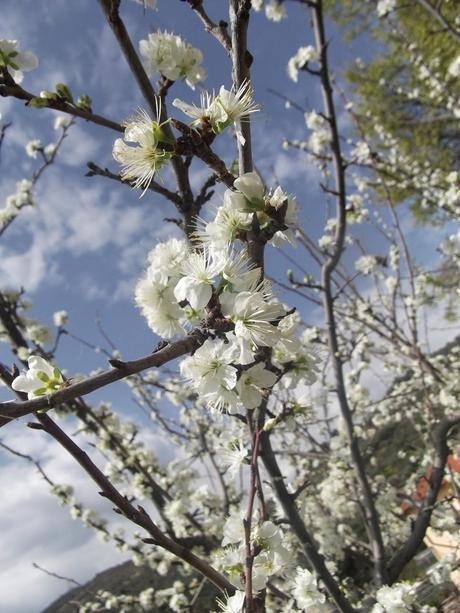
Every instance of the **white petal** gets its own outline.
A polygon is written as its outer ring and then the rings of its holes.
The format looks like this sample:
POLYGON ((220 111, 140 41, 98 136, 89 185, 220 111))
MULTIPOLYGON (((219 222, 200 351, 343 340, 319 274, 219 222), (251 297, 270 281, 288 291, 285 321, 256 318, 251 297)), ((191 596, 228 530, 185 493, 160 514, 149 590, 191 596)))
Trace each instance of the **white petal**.
POLYGON ((13 58, 14 63, 18 65, 21 70, 28 71, 35 69, 38 65, 38 58, 31 52, 21 52, 13 58))

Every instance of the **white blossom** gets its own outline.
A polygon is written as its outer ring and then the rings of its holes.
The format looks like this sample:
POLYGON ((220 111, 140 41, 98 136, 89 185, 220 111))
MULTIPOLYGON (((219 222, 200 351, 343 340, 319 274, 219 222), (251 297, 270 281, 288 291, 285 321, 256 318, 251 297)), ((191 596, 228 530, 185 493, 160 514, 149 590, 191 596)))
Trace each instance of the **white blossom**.
POLYGON ((241 133, 241 121, 244 121, 251 114, 260 110, 259 105, 253 102, 253 92, 249 81, 245 81, 239 88, 232 87, 229 91, 222 85, 218 94, 203 92, 201 95, 201 106, 199 107, 185 103, 179 99, 175 99, 172 104, 194 120, 192 124, 197 125, 205 121, 209 123, 214 133, 219 134, 233 124, 239 141, 244 144, 244 139, 241 133))
POLYGON ((308 46, 304 47, 300 47, 297 52, 288 62, 287 69, 288 75, 294 82, 298 82, 298 75, 299 71, 307 66, 309 62, 317 61, 318 57, 316 49, 312 46, 308 46))
POLYGON ((186 358, 180 364, 181 375, 190 380, 195 389, 212 408, 232 410, 236 408, 236 395, 233 391, 237 382, 237 369, 233 366, 234 360, 234 351, 233 347, 221 340, 212 340, 208 339, 197 349, 193 355, 186 358))
POLYGON ((72 117, 70 116, 63 115, 59 115, 55 118, 53 126, 54 125, 54 130, 63 129, 70 125, 72 121, 72 117))
POLYGON ((277 382, 277 376, 272 372, 264 368, 264 364, 260 362, 242 372, 236 385, 241 401, 246 409, 253 409, 259 406, 262 402, 264 390, 272 387, 277 382))
POLYGON ((268 0, 265 6, 265 14, 268 19, 275 22, 278 22, 287 17, 285 5, 277 0, 268 0))
POLYGON ((460 77, 460 55, 458 55, 453 62, 449 65, 448 70, 448 74, 453 77, 460 77))
POLYGON ((185 42, 178 36, 171 33, 158 31, 148 35, 148 39, 141 40, 139 44, 139 48, 144 68, 149 76, 159 72, 171 81, 175 81, 183 78, 192 89, 198 81, 204 80, 205 76, 205 72, 201 64, 203 56, 200 50, 185 42))
POLYGON ((372 255, 362 255, 355 263, 355 269, 359 272, 366 275, 372 274, 376 269, 378 265, 378 260, 376 256, 372 255))
POLYGON ((15 40, 0 39, 0 66, 6 67, 16 82, 21 83, 23 76, 21 71, 29 71, 35 69, 38 65, 38 58, 31 52, 18 52, 19 42, 15 40))
POLYGON ((293 595, 297 603, 301 610, 313 613, 321 611, 320 605, 323 605, 326 601, 325 595, 318 590, 317 581, 315 575, 307 569, 297 567, 294 583, 293 595))
POLYGON ((133 182, 133 188, 144 188, 144 192, 149 186, 154 176, 172 157, 172 152, 165 148, 171 141, 162 128, 167 122, 161 123, 161 102, 157 98, 157 119, 152 119, 144 110, 140 109, 135 118, 127 122, 124 137, 116 140, 113 147, 113 158, 122 165, 121 175, 124 180, 133 182))
POLYGON ((28 369, 13 380, 12 384, 12 388, 16 391, 27 393, 29 400, 39 396, 55 392, 63 387, 65 383, 61 373, 58 369, 39 356, 30 356, 28 359, 28 369))
POLYGON ((36 159, 37 157, 38 152, 43 149, 43 146, 40 140, 36 139, 35 139, 28 142, 25 147, 26 153, 29 157, 36 159))
POLYGON ((273 346, 279 340, 279 332, 276 326, 271 323, 276 320, 284 314, 284 310, 280 304, 267 302, 264 295, 259 291, 247 291, 237 294, 231 304, 223 305, 223 311, 225 315, 230 316, 235 323, 235 335, 252 342, 255 346, 273 346))
POLYGON ((372 609, 372 613, 405 613, 411 611, 411 606, 414 600, 415 594, 410 584, 402 583, 397 583, 390 586, 384 586, 377 591, 376 596, 377 604, 372 609))
POLYGON ((225 602, 219 598, 217 599, 217 603, 222 613, 242 613, 245 597, 245 592, 237 590, 233 596, 227 598, 225 602))
POLYGON ((187 259, 183 262, 181 272, 184 276, 179 280, 174 290, 174 295, 179 302, 187 300, 193 309, 200 309, 205 307, 211 298, 214 279, 222 269, 224 264, 222 259, 204 249, 202 251, 191 253, 187 259))
POLYGON ((383 17, 387 15, 389 13, 395 10, 396 6, 396 0, 379 0, 377 4, 377 13, 379 17, 383 17))
POLYGON ((60 327, 65 326, 68 322, 68 315, 67 311, 63 310, 62 310, 54 312, 53 315, 53 322, 55 326, 60 327))

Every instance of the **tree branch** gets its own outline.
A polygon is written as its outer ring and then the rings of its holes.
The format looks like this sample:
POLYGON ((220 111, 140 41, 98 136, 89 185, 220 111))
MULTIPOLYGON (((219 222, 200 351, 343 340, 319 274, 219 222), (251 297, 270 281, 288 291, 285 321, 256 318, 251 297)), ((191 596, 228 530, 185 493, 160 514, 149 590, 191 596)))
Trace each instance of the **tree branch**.
POLYGON ((430 0, 417 0, 420 6, 421 6, 444 27, 445 31, 449 33, 458 44, 460 44, 460 32, 452 26, 450 22, 445 18, 438 7, 433 5, 430 0))
POLYGON ((233 593, 236 588, 222 575, 206 562, 191 552, 189 548, 181 545, 165 535, 151 519, 145 510, 140 506, 135 507, 128 499, 119 492, 102 472, 92 461, 86 453, 76 445, 72 439, 46 414, 36 414, 37 419, 41 425, 42 429, 54 438, 80 465, 100 488, 103 496, 111 501, 122 514, 134 523, 143 528, 150 534, 155 544, 165 549, 193 567, 223 592, 233 593))
MULTIPOLYGON (((118 132, 124 132, 124 127, 118 123, 96 114, 82 109, 71 104, 62 99, 43 99, 43 108, 47 108, 63 112, 84 119, 89 122, 109 128, 118 132)), ((16 84, 0 84, 0 96, 5 97, 12 97, 26 101, 27 105, 32 99, 37 97, 16 84)))
MULTIPOLYGON (((229 9, 231 28, 232 51, 231 55, 232 61, 232 75, 234 87, 238 88, 246 82, 250 81, 250 66, 252 62, 252 57, 247 48, 247 34, 251 4, 251 0, 229 0, 229 9)), ((239 175, 253 171, 250 120, 248 116, 241 124, 241 130, 244 140, 244 145, 238 141, 239 159, 239 175)))
POLYGON ((231 54, 232 46, 232 42, 227 30, 228 24, 221 19, 218 24, 214 23, 209 17, 203 6, 203 0, 186 0, 190 5, 192 10, 194 11, 205 26, 205 30, 214 36, 222 45, 229 55, 231 54))
POLYGON ((288 491, 285 484, 284 479, 272 448, 269 433, 262 431, 261 440, 261 457, 268 473, 279 502, 283 509, 293 531, 299 541, 305 555, 312 565, 318 577, 324 584, 329 594, 336 604, 339 610, 343 613, 353 613, 354 609, 348 602, 342 593, 337 583, 329 571, 322 556, 318 553, 317 548, 312 538, 306 528, 303 520, 300 515, 292 496, 288 491))
POLYGON ((340 354, 334 308, 331 277, 340 260, 344 247, 346 228, 346 192, 345 171, 341 151, 336 114, 329 72, 327 48, 324 26, 322 0, 317 0, 311 8, 313 26, 320 67, 319 74, 326 119, 330 127, 332 162, 334 175, 337 225, 333 252, 326 260, 321 271, 321 284, 324 289, 322 295, 327 327, 328 341, 340 410, 343 419, 353 464, 362 495, 362 504, 365 511, 365 523, 373 554, 376 584, 380 585, 385 582, 385 567, 384 548, 379 519, 365 467, 354 430, 353 420, 347 397, 344 379, 343 366, 340 354))
POLYGON ((147 356, 132 361, 124 362, 116 360, 110 361, 114 368, 64 388, 54 393, 21 402, 11 401, 0 403, 0 427, 12 420, 39 410, 48 410, 59 404, 90 393, 135 373, 154 367, 158 367, 170 361, 195 350, 203 343, 206 336, 202 330, 196 329, 184 338, 169 344, 165 347, 147 356))
POLYGON ((410 535, 406 542, 394 555, 388 564, 387 571, 388 581, 390 584, 396 582, 405 565, 413 558, 422 544, 432 515, 445 473, 445 469, 449 452, 447 441, 450 430, 460 423, 460 416, 444 418, 434 430, 433 435, 435 451, 435 458, 430 476, 427 480, 427 486, 428 490, 419 510, 410 535))
MULTIPOLYGON (((102 176, 114 180, 131 187, 133 186, 134 181, 132 182, 125 180, 118 174, 112 172, 106 168, 102 168, 90 160, 87 164, 89 170, 86 174, 86 176, 102 176)), ((163 196, 168 200, 172 202, 177 206, 180 207, 182 203, 181 197, 176 193, 165 188, 155 181, 151 181, 148 187, 148 189, 163 196)))

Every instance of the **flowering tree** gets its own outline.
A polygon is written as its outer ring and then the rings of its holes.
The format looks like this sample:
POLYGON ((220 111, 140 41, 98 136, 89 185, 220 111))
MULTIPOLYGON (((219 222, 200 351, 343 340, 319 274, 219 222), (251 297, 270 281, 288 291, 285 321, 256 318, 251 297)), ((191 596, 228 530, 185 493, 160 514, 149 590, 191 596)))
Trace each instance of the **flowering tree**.
MULTIPOLYGON (((33 415, 28 427, 51 435, 80 465, 118 514, 140 529, 132 538, 111 531, 109 522, 80 504, 69 485, 56 483, 43 471, 54 495, 88 526, 132 555, 135 562, 166 574, 180 564, 169 588, 120 597, 105 593, 79 610, 193 611, 205 583, 213 586, 214 608, 227 612, 352 610, 395 611, 430 610, 416 599, 427 573, 408 574, 407 567, 421 549, 428 530, 441 533, 455 524, 456 483, 449 470, 453 436, 459 421, 458 343, 433 353, 433 334, 443 315, 451 340, 455 335, 460 235, 454 228, 460 209, 458 155, 445 160, 442 137, 426 162, 408 146, 409 137, 396 117, 384 122, 384 104, 369 117, 370 92, 363 86, 356 92, 331 71, 323 0, 230 0, 217 6, 198 0, 177 3, 177 11, 188 11, 231 59, 231 84, 205 90, 205 57, 177 34, 157 30, 136 44, 125 25, 119 0, 98 0, 146 103, 121 124, 95 112, 89 95, 74 97, 69 86, 60 82, 53 91, 29 92, 22 84, 22 72, 36 68, 38 59, 11 40, 0 40, 0 95, 24 101, 43 116, 49 109, 61 112, 54 122, 61 135, 54 145, 30 141, 26 153, 42 162, 30 180, 22 180, 0 214, 0 235, 7 231, 25 207, 34 206, 34 186, 54 159, 74 122, 85 120, 115 132, 112 170, 90 162, 88 175, 119 182, 121 190, 131 187, 144 199, 159 194, 175 208, 177 236, 151 246, 144 273, 135 286, 135 304, 160 343, 151 354, 126 361, 109 352, 110 369, 77 379, 58 360, 59 338, 70 333, 67 312, 55 311, 56 336, 26 314, 24 292, 9 288, 0 293, 1 337, 25 369, 0 365, 1 379, 19 398, 1 404, 0 424, 6 431, 13 420, 33 415), (302 193, 292 195, 260 174, 250 127, 262 109, 251 83, 252 56, 248 28, 252 12, 264 10, 268 20, 284 20, 295 3, 305 12, 305 44, 286 62, 288 75, 300 87, 319 87, 322 106, 305 108, 277 91, 299 123, 298 137, 282 142, 288 153, 300 150, 320 189, 325 225, 319 235, 301 224, 302 193), (139 440, 136 424, 122 420, 108 404, 92 405, 86 395, 121 380, 129 386, 138 405, 150 414, 156 430, 165 436, 175 458, 167 463, 139 440), (407 219, 413 207, 435 214, 440 240, 437 260, 422 257, 407 230, 407 219), (266 255, 277 249, 294 266, 282 279, 266 255), (109 460, 104 470, 84 449, 84 436, 109 460), (182 80, 192 89, 188 100, 173 98, 175 84, 182 80), (207 172, 199 189, 192 189, 193 168, 207 172), (421 479, 427 484, 422 495, 413 498, 421 479), (217 154, 218 143, 226 139, 227 154, 217 154), (80 426, 78 436, 70 436, 75 418, 80 426)), ((398 86, 397 95, 408 105, 422 92, 425 111, 432 100, 450 122, 459 116, 460 25, 436 3, 412 1, 422 16, 436 14, 444 47, 456 53, 442 58, 413 43, 408 52, 419 69, 398 86)), ((408 25, 406 13, 398 19, 398 1, 367 2, 365 15, 401 44, 408 25)), ((457 566, 456 549, 431 571, 436 583, 457 566)), ((153 0, 143 2, 145 11, 157 8, 153 0)), ((6 123, 0 133, 7 144, 6 123)))

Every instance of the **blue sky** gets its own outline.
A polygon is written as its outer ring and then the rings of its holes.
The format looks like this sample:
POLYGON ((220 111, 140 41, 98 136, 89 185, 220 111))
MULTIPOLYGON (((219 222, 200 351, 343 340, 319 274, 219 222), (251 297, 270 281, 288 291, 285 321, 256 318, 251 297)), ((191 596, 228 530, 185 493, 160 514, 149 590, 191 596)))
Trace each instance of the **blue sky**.
MULTIPOLYGON (((65 309, 70 317, 69 329, 99 346, 104 344, 95 322, 98 312, 106 330, 125 358, 139 357, 152 349, 157 341, 135 308, 131 288, 144 269, 147 253, 155 243, 176 231, 173 225, 161 222, 176 211, 160 197, 149 193, 139 200, 139 193, 99 177, 85 178, 87 160, 118 170, 110 154, 116 133, 78 120, 62 148, 58 162, 45 174, 36 191, 37 208, 23 211, 0 243, 0 287, 25 287, 33 304, 32 316, 51 325, 53 311, 65 309)), ((31 561, 82 581, 122 559, 119 553, 99 543, 47 494, 46 486, 30 467, 0 452, 0 486, 3 493, 0 503, 4 540, 0 556, 0 611, 11 613, 33 613, 68 587, 32 568, 31 561)), ((0 38, 21 40, 21 50, 31 50, 39 56, 40 68, 26 75, 23 86, 33 92, 53 88, 57 82, 66 82, 74 94, 90 94, 94 111, 119 122, 129 117, 143 101, 95 0, 66 1, 2 0, 0 38)), ((281 149, 282 137, 299 138, 307 136, 302 115, 294 110, 286 112, 282 101, 268 91, 274 89, 310 110, 320 105, 317 81, 302 75, 298 86, 287 78, 286 63, 298 48, 313 43, 306 12, 295 3, 288 3, 289 19, 275 25, 260 14, 253 15, 250 31, 250 48, 255 58, 252 72, 255 97, 263 106, 253 123, 256 164, 270 185, 280 184, 299 198, 301 224, 318 239, 324 218, 316 171, 301 153, 281 149)), ((205 32, 187 4, 176 0, 158 0, 159 12, 144 11, 139 4, 123 0, 122 13, 134 44, 157 28, 175 31, 204 52, 208 90, 230 84, 229 60, 220 45, 205 32)), ((14 192, 15 181, 29 177, 37 162, 25 156, 24 145, 35 137, 47 143, 57 139, 53 126, 55 112, 24 108, 20 101, 0 99, 0 110, 4 121, 13 121, 1 153, 0 199, 14 192)), ((112 516, 85 476, 56 446, 20 423, 0 432, 0 437, 22 451, 41 457, 54 480, 77 484, 78 496, 112 516)), ((59 363, 71 373, 106 367, 105 358, 64 337, 57 355, 59 363)), ((331 26, 331 63, 338 75, 353 57, 370 52, 362 40, 346 46, 331 26)), ((93 395, 91 400, 110 399, 122 414, 133 414, 133 405, 123 383, 93 395)), ((272 275, 281 277, 287 265, 278 251, 271 250, 266 258, 272 275)), ((216 142, 216 149, 229 163, 234 155, 234 143, 229 135, 216 142)), ((189 102, 198 100, 198 93, 178 82, 172 94, 189 102)), ((225 0, 207 0, 213 19, 225 18, 225 0)), ((208 174, 201 163, 193 163, 192 183, 196 188, 208 174)), ((11 356, 5 346, 0 346, 0 360, 11 362, 11 356)), ((345 114, 340 113, 341 127, 350 130, 345 114)), ((302 316, 307 320, 316 316, 302 306, 302 316)), ((1 399, 11 397, 0 389, 1 399)), ((290 304, 301 307, 294 297, 290 304)), ((433 233, 432 248, 438 239, 433 233)), ((212 202, 219 204, 218 193, 212 202)))

